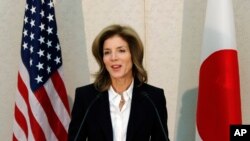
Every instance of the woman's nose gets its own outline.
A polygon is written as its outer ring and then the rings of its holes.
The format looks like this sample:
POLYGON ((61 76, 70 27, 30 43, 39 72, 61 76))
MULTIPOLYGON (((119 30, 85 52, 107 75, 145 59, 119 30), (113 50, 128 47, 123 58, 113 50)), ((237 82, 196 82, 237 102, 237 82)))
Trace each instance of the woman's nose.
POLYGON ((117 60, 117 55, 114 51, 112 54, 111 52, 111 60, 117 60))

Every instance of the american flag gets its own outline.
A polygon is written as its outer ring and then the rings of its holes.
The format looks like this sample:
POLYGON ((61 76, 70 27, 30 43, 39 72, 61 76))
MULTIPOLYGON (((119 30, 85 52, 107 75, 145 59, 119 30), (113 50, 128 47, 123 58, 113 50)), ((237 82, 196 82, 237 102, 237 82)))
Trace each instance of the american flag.
POLYGON ((56 23, 53 0, 26 0, 23 33, 22 31, 21 54, 21 59, 18 74, 18 80, 14 114, 13 141, 19 140, 22 141, 67 141, 67 131, 70 119, 70 110, 66 90, 62 76, 62 65, 61 48, 58 40, 56 23))

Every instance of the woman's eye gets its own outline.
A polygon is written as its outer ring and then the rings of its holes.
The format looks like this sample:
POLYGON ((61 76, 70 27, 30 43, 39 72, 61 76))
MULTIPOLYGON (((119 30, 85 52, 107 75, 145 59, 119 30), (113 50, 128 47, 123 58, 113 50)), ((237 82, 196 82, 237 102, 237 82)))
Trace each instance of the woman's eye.
POLYGON ((104 51, 104 55, 107 55, 111 53, 108 51, 104 51))
POLYGON ((122 53, 126 52, 126 50, 122 49, 118 51, 122 53))

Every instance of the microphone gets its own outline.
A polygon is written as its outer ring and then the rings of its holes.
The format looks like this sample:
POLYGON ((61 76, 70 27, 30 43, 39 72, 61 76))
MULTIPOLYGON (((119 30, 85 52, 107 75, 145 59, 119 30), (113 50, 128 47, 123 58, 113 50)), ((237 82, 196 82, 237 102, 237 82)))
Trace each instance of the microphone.
POLYGON ((76 135, 74 139, 74 141, 77 141, 79 135, 84 123, 89 112, 92 107, 95 103, 101 96, 102 95, 104 94, 99 94, 101 93, 97 94, 97 96, 92 100, 87 109, 82 120, 76 135))
POLYGON ((157 118, 160 124, 161 129, 164 135, 165 140, 168 141, 169 141, 163 126, 163 124, 160 118, 160 116, 158 110, 155 105, 151 98, 149 97, 147 92, 142 92, 143 96, 145 96, 152 105, 154 109, 157 116, 157 118))

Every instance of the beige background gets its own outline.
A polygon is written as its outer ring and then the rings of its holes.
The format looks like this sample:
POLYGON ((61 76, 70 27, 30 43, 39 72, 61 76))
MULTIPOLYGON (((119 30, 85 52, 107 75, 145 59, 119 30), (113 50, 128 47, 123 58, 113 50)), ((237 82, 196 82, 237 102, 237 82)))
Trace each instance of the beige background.
MULTIPOLYGON (((167 101, 167 105, 169 117, 168 123, 170 135, 170 139, 176 141, 194 141, 195 133, 195 117, 200 56, 200 51, 205 15, 206 1, 194 0, 110 0, 102 1, 98 0, 57 0, 55 7, 58 29, 59 39, 62 47, 64 74, 66 86, 68 93, 71 109, 74 98, 74 91, 76 87, 93 82, 92 74, 97 70, 97 65, 91 53, 91 43, 98 32, 105 26, 116 23, 123 24, 127 24, 135 28, 141 37, 145 45, 145 60, 144 62, 149 74, 149 83, 159 87, 164 88, 167 101)), ((13 113, 13 109, 16 90, 18 64, 20 60, 20 52, 25 0, 0 0, 0 105, 0 134, 1 140, 11 140, 12 135, 13 113)), ((233 0, 236 29, 237 45, 239 52, 240 74, 242 105, 243 123, 250 124, 250 112, 248 108, 250 105, 250 90, 248 85, 250 82, 250 16, 250 1, 244 0, 233 0)))

